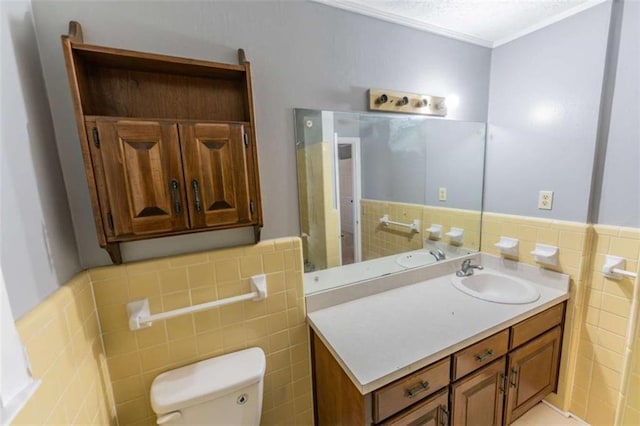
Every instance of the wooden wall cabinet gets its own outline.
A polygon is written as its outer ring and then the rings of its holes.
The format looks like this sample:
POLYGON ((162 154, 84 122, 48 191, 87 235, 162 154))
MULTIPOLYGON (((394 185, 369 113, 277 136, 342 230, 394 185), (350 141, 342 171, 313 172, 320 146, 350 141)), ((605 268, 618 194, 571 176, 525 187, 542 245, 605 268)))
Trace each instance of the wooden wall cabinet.
POLYGON ((81 26, 71 21, 68 36, 62 36, 62 42, 99 243, 108 251, 114 263, 121 263, 120 242, 220 229, 252 226, 257 243, 262 225, 262 217, 250 70, 243 51, 239 50, 239 66, 89 45, 83 42, 81 26))
POLYGON ((366 395, 361 394, 316 334, 312 333, 312 353, 316 425, 417 425, 494 426, 509 425, 550 393, 556 390, 558 375, 565 303, 560 303, 532 317, 482 340, 366 395))

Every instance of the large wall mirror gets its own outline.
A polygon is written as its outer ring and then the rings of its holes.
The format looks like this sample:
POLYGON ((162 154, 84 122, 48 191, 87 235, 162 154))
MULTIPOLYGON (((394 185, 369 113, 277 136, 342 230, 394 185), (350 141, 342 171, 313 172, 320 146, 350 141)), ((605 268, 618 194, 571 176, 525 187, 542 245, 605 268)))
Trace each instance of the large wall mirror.
MULTIPOLYGON (((295 124, 301 232, 306 274, 381 258, 389 258, 388 267, 361 268, 349 267, 340 269, 341 275, 352 281, 395 271, 394 267, 411 267, 437 261, 439 257, 449 258, 479 250, 484 169, 486 124, 409 115, 295 109, 295 124)), ((341 285, 339 274, 333 274, 331 280, 341 285)), ((315 273, 315 281, 324 275, 315 273)))

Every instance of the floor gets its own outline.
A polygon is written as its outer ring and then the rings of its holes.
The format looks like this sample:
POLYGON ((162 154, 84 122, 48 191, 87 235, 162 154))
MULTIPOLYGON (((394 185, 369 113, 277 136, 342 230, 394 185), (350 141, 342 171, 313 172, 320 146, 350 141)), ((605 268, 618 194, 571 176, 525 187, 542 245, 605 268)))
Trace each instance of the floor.
POLYGON ((537 425, 552 426, 573 426, 584 425, 573 418, 569 418, 565 417, 545 404, 539 403, 512 424, 512 426, 533 426, 537 425))

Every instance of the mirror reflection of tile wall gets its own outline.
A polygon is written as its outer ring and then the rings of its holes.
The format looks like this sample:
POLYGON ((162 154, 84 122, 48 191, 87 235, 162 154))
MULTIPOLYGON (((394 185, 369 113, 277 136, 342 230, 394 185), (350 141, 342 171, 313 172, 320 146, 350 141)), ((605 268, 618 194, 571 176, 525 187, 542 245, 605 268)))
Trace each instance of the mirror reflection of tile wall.
POLYGON ((464 238, 462 243, 454 245, 475 251, 479 251, 480 241, 480 229, 478 225, 481 220, 481 210, 467 210, 424 205, 388 202, 362 199, 361 204, 362 208, 361 223, 362 235, 362 260, 368 260, 423 248, 423 238, 433 241, 449 242, 446 236, 439 238, 430 238, 430 234, 424 230, 432 223, 441 224, 444 231, 456 227, 464 229, 464 238), (399 232, 391 227, 380 226, 379 218, 386 212, 400 222, 411 222, 415 217, 422 221, 422 228, 420 232, 416 233, 399 232))

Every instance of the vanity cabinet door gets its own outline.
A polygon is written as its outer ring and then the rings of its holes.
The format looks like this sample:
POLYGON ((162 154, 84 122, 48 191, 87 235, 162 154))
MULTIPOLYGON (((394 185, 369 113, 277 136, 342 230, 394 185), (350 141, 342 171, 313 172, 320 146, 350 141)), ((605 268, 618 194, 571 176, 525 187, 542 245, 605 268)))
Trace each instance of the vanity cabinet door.
POLYGON ((508 377, 509 385, 507 399, 505 424, 509 424, 519 417, 539 402, 548 394, 556 389, 557 383, 560 354, 561 336, 561 327, 557 326, 548 332, 509 354, 509 364, 508 377))
POLYGON ((498 426, 502 424, 504 400, 505 374, 506 361, 503 357, 452 385, 452 406, 451 411, 452 415, 451 424, 458 426, 466 425, 489 426, 498 426))
POLYGON ((449 394, 447 388, 441 392, 424 401, 417 404, 408 410, 400 414, 393 417, 381 424, 387 426, 444 426, 448 425, 448 398, 449 394))

